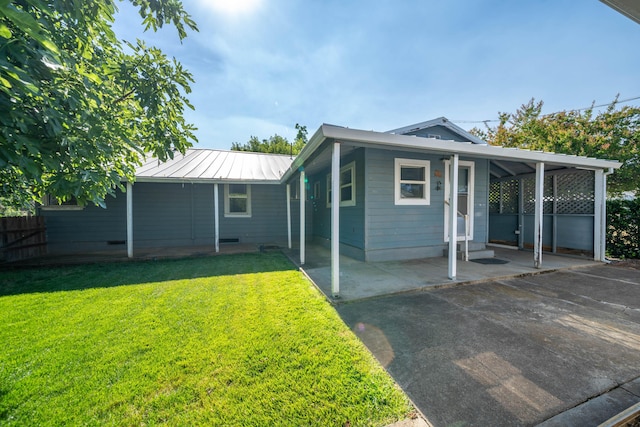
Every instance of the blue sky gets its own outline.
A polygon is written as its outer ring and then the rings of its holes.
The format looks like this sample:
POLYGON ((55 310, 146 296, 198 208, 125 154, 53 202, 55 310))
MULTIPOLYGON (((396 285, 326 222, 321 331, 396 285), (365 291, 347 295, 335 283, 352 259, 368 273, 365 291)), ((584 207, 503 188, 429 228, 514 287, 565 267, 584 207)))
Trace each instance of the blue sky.
POLYGON ((143 34, 140 18, 128 3, 118 3, 120 9, 114 28, 122 40, 141 38, 179 60, 196 77, 189 99, 196 108, 185 115, 197 128, 198 147, 229 149, 232 142, 246 143, 253 134, 262 139, 277 133, 292 140, 296 122, 307 126, 310 136, 323 122, 379 132, 443 116, 468 129, 482 124, 467 122, 496 119, 499 112, 512 112, 533 97, 544 102, 545 113, 609 103, 619 93, 621 100, 640 96, 640 26, 596 0, 539 0, 534 2, 477 0, 420 1, 386 0, 353 1, 335 0, 182 0, 185 8, 198 24, 200 32, 191 32, 181 45, 174 27, 143 34))

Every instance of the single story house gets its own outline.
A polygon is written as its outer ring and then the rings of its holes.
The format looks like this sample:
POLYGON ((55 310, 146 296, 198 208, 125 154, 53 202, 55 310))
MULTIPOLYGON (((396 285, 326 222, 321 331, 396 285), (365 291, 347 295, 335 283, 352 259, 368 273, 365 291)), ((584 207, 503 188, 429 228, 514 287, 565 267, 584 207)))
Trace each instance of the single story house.
POLYGON ((231 242, 287 245, 298 242, 301 264, 305 262, 305 244, 312 239, 332 248, 332 291, 339 293, 339 253, 367 262, 448 256, 448 276, 454 280, 459 250, 467 257, 493 243, 533 249, 533 265, 541 266, 543 251, 587 254, 597 260, 605 260, 606 176, 622 165, 616 161, 492 146, 443 117, 386 132, 367 131, 325 124, 318 129, 298 156, 278 155, 193 148, 163 163, 151 158, 137 170, 135 183, 127 183, 127 192, 107 201, 107 207, 43 205, 38 213, 46 217, 50 253, 86 252, 122 246, 131 257, 135 248, 159 246, 212 245, 218 249, 220 243, 231 242))

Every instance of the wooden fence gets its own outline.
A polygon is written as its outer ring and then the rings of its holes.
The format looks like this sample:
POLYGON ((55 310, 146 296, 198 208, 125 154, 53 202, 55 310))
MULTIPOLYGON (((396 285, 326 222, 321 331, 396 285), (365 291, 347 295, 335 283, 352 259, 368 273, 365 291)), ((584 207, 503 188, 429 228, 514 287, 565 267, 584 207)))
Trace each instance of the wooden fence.
POLYGON ((0 218, 0 262, 11 262, 45 255, 47 251, 47 247, 45 221, 45 217, 7 217, 5 218, 0 218))

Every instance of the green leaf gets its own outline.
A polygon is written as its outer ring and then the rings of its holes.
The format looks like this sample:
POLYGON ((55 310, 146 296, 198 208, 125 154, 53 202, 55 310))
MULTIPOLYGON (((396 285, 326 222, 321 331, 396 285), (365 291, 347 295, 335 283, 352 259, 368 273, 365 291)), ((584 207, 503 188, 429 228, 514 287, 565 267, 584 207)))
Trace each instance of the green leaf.
POLYGON ((0 77, 0 82, 3 86, 7 88, 11 88, 12 86, 10 82, 6 79, 1 76, 0 77))
POLYGON ((11 31, 9 29, 6 25, 2 24, 0 24, 0 37, 7 38, 5 39, 10 39, 12 35, 11 31))

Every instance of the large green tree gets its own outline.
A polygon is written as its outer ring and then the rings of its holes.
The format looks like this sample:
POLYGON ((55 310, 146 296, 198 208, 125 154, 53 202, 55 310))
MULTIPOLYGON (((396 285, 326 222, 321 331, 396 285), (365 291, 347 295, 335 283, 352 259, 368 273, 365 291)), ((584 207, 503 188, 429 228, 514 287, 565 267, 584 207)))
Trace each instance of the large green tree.
POLYGON ((251 136, 250 140, 245 144, 241 144, 237 142, 232 143, 231 150, 236 151, 244 151, 268 153, 297 155, 304 147, 307 141, 307 127, 296 123, 297 134, 295 139, 291 144, 286 138, 276 134, 267 139, 260 140, 257 136, 251 136))
MULTIPOLYGON (((165 159, 172 156, 174 150, 184 152, 195 140, 194 127, 184 121, 184 108, 193 108, 187 99, 193 77, 174 59, 169 59, 159 50, 139 40, 134 43, 120 41, 111 29, 117 9, 115 0, 0 0, 0 204, 13 207, 29 206, 48 193, 63 202, 74 196, 82 205, 89 202, 104 206, 105 196, 121 188, 123 180, 134 180, 135 169, 146 153, 165 159)), ((179 0, 129 0, 138 10, 145 29, 156 30, 166 24, 172 24, 177 30, 179 39, 186 37, 186 29, 198 30, 179 0)))
POLYGON ((472 129, 471 132, 484 139, 490 144, 508 147, 514 147, 622 161, 624 165, 609 178, 608 185, 611 193, 640 190, 640 108, 633 106, 619 106, 617 98, 604 110, 597 113, 594 107, 583 110, 566 111, 549 114, 542 114, 543 102, 533 99, 523 105, 514 113, 499 113, 499 122, 496 126, 483 129, 472 129))

